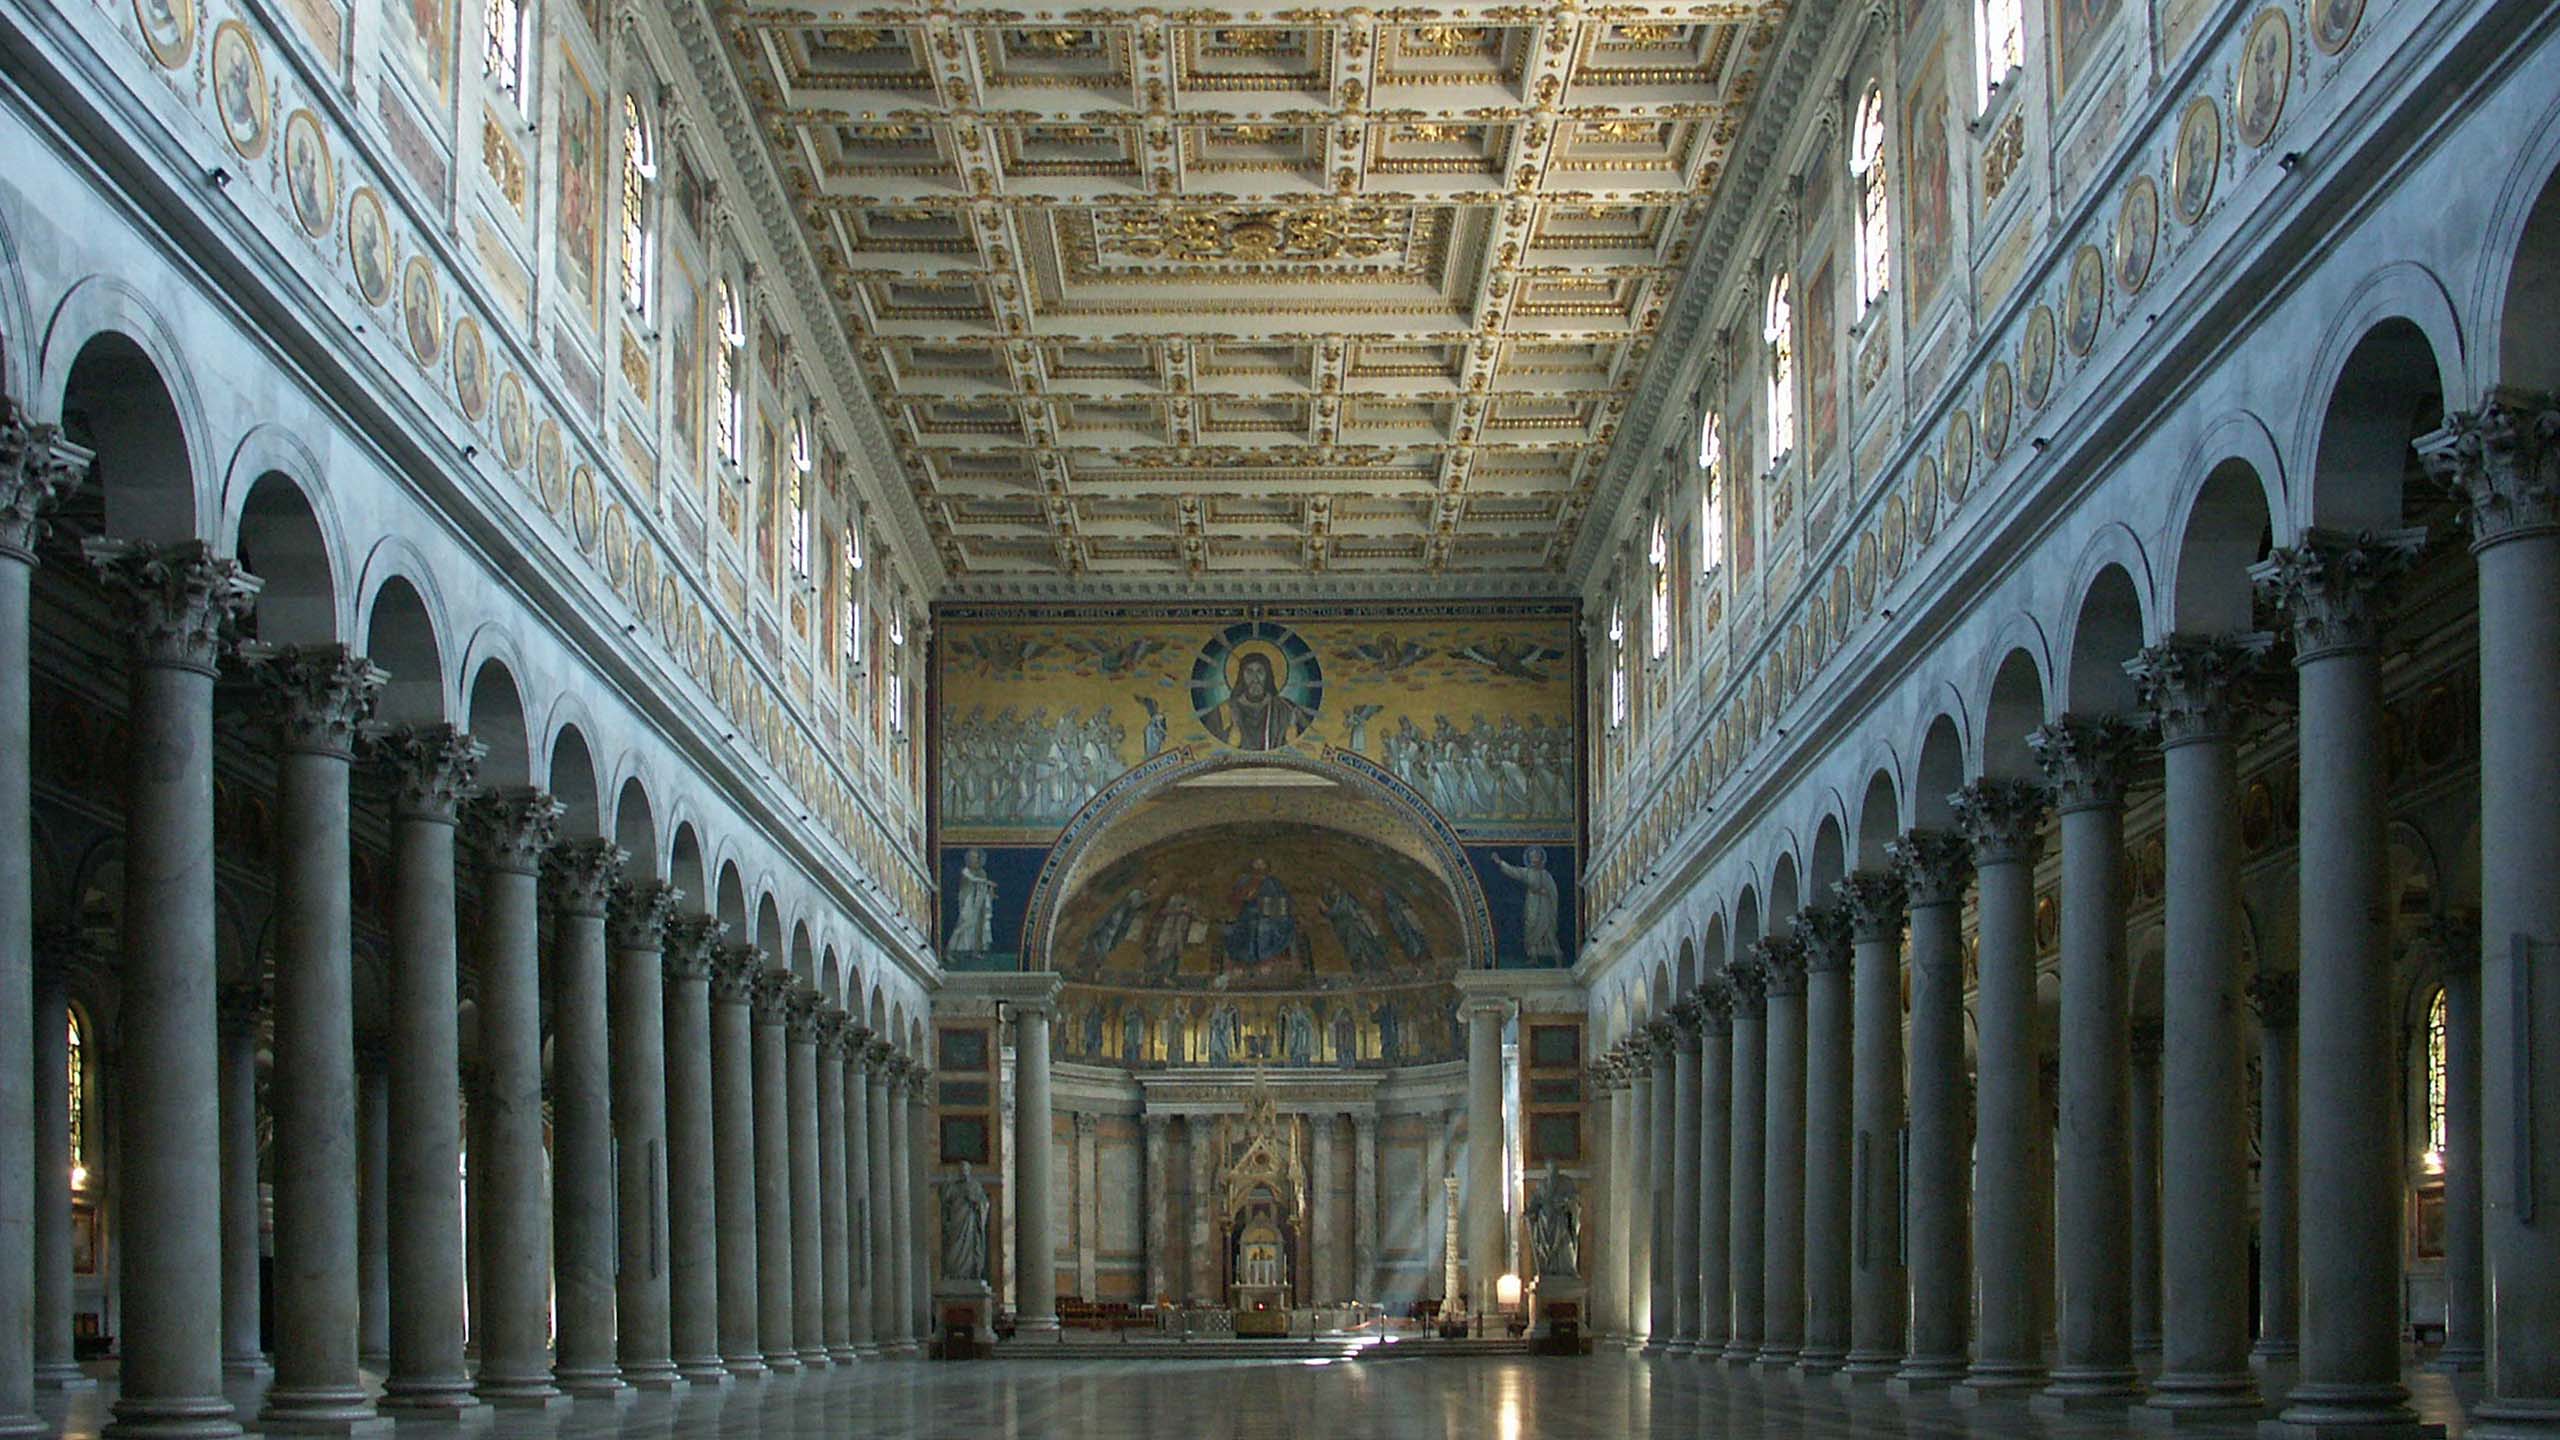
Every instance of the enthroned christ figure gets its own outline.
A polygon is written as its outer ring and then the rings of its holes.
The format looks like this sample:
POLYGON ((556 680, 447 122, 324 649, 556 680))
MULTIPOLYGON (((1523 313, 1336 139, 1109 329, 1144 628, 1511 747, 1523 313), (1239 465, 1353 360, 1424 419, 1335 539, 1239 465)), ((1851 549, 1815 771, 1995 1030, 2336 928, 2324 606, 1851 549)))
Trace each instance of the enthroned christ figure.
POLYGON ((1311 713, 1279 692, 1270 656, 1257 651, 1244 654, 1237 663, 1228 698, 1210 711, 1204 722, 1211 735, 1242 750, 1269 750, 1286 744, 1311 721, 1311 713))

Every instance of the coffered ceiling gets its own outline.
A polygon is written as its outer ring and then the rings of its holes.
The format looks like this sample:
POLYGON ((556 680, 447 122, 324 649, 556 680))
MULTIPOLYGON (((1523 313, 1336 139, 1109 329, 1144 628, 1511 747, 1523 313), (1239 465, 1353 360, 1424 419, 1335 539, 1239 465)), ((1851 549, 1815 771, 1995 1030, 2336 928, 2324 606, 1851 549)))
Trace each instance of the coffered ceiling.
POLYGON ((1781 18, 1784 2, 1578 6, 1568 3, 1371 8, 1012 11, 953 4, 819 12, 753 0, 722 11, 750 90, 912 490, 959 589, 999 589, 1022 581, 1458 575, 1532 582, 1560 574, 1781 18))

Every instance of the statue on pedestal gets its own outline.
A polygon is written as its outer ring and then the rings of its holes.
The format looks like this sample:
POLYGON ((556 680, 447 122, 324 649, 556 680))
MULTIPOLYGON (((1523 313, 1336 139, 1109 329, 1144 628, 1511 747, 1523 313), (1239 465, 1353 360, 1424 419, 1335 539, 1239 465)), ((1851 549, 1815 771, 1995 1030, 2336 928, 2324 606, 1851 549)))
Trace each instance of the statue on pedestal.
POLYGON ((944 1281, 987 1281, 987 1227, 991 1204, 987 1191, 974 1177, 970 1162, 962 1161, 958 1175, 936 1182, 941 1224, 941 1273, 944 1281))
POLYGON ((1582 1212, 1574 1180, 1561 1174, 1553 1158, 1548 1160, 1544 1174, 1528 1200, 1525 1213, 1530 1234, 1538 1279, 1578 1277, 1579 1234, 1582 1212))

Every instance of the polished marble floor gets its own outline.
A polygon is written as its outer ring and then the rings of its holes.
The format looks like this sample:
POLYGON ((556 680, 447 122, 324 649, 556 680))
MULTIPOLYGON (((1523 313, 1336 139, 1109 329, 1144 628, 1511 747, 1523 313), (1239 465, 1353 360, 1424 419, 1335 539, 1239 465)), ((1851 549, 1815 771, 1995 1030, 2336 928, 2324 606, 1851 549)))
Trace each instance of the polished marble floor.
MULTIPOLYGON (((2039 1419, 2014 1404, 1961 1410, 1938 1396, 1903 1400, 1682 1360, 1647 1360, 1611 1350, 1581 1360, 1404 1355, 1359 1361, 1010 1360, 967 1365, 890 1362, 740 1384, 678 1398, 648 1397, 617 1406, 589 1401, 546 1417, 508 1415, 474 1434, 476 1440, 652 1440, 656 1437, 757 1436, 812 1440, 1316 1440, 1583 1440, 1653 1435, 1725 1440, 1914 1440, 1935 1437, 2106 1440, 2144 1433, 2115 1418, 2039 1419)), ((2460 1405, 2477 1393, 2475 1380, 2416 1373, 2410 1379, 2423 1415, 2462 1435, 2460 1405)), ((71 1438, 96 1434, 111 1388, 47 1398, 50 1414, 71 1438)), ((257 1386, 233 1392, 244 1413, 255 1414, 257 1386)), ((402 1436, 450 1433, 408 1423, 402 1436)), ((2205 1434, 2247 1435, 2237 1427, 2205 1434)))

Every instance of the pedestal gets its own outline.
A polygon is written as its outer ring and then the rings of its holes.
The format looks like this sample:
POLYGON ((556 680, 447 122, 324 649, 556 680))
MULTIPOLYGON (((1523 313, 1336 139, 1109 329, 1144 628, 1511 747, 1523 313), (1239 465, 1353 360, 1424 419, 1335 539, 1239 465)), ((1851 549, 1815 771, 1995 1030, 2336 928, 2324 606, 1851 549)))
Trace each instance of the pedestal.
POLYGON ((992 1289, 985 1280, 941 1279, 932 1291, 936 1324, 932 1354, 935 1359, 986 1359, 991 1353, 995 1338, 991 1323, 995 1304, 992 1289))
POLYGON ((1577 1355, 1588 1354, 1587 1282, 1580 1276, 1540 1277, 1530 1295, 1532 1352, 1540 1354, 1577 1355))

